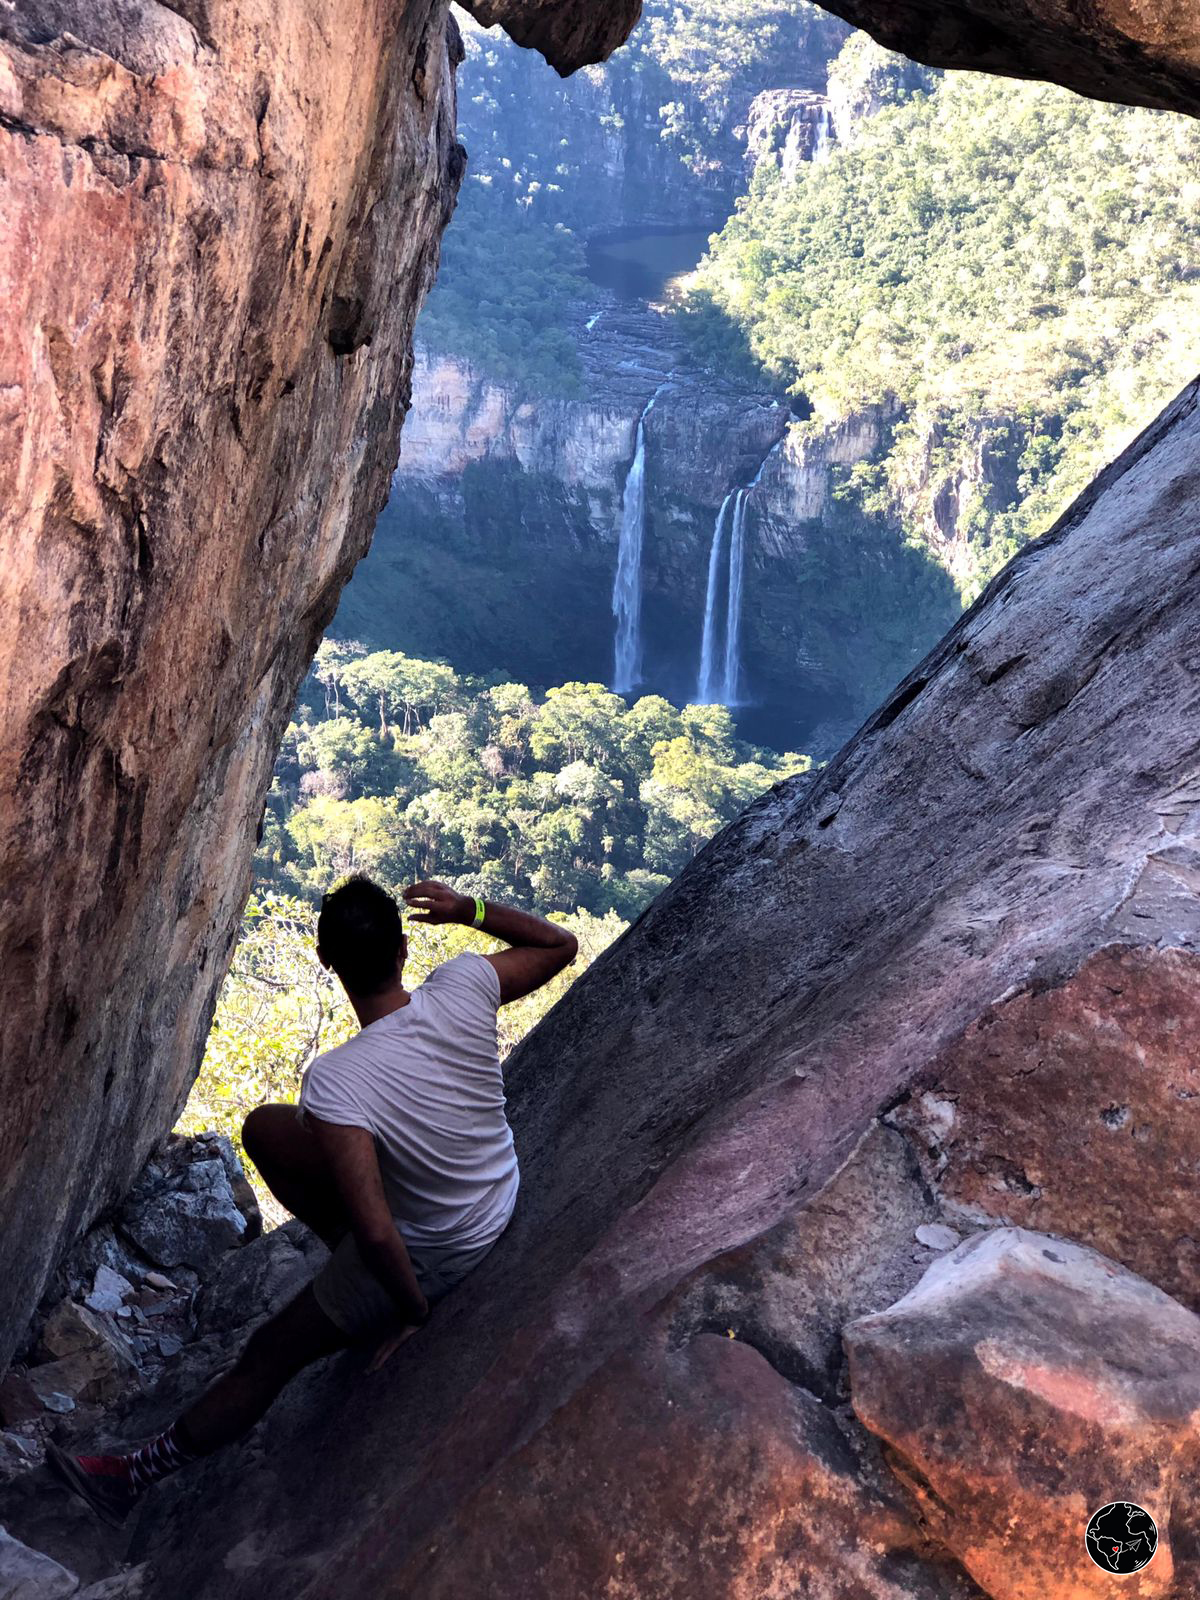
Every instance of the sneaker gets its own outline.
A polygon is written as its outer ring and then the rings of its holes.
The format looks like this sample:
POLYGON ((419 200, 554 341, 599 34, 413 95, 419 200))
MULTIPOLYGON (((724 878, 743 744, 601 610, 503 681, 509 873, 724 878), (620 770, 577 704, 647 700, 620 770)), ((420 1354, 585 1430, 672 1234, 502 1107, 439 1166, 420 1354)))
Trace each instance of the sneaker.
POLYGON ((142 1493, 133 1484, 127 1462, 119 1456, 73 1456, 51 1442, 47 1446, 47 1464, 68 1488, 84 1500, 101 1519, 112 1527, 121 1527, 142 1493))

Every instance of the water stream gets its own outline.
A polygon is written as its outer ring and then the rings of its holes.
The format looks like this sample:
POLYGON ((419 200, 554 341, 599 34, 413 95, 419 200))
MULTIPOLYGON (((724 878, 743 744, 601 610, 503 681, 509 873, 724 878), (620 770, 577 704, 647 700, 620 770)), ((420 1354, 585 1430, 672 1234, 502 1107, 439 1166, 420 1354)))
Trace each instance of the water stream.
POLYGON ((739 706, 742 674, 741 643, 745 555, 745 529, 748 504, 772 457, 785 442, 781 438, 769 449, 750 483, 730 491, 719 509, 710 550, 696 702, 703 704, 723 704, 729 707, 739 706), (724 644, 721 676, 716 675, 717 650, 716 621, 721 574, 721 557, 727 530, 729 535, 724 644))
POLYGON ((637 425, 634 457, 624 486, 617 562, 612 604, 615 626, 613 690, 621 694, 630 694, 642 680, 641 610, 642 606, 642 557, 645 528, 645 424, 656 402, 668 384, 664 383, 654 393, 641 414, 637 425))

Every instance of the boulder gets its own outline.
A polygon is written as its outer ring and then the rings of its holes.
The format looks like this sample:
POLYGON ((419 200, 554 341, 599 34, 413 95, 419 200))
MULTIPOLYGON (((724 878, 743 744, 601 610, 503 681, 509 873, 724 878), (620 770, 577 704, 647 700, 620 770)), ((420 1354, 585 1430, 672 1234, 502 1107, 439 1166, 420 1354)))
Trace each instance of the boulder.
POLYGON ((641 14, 642 0, 607 0, 576 3, 560 0, 464 0, 465 8, 485 27, 500 24, 518 44, 539 50, 564 76, 587 64, 603 61, 626 39, 641 14))
POLYGON ((170 1269, 185 1266, 206 1274, 224 1253, 240 1243, 247 1231, 247 1221, 236 1203, 226 1168, 218 1158, 195 1161, 177 1175, 178 1188, 154 1177, 142 1179, 118 1214, 118 1228, 141 1254, 159 1267, 170 1269))
MULTIPOLYGON (((1007 1223, 1067 1234, 1117 1259, 1195 1309, 1200 1309, 1200 1249, 1195 1220, 1195 1184, 1200 1165, 1200 1069, 1188 1020, 1200 1013, 1200 957, 1188 950, 1136 950, 1119 945, 1101 950, 1069 978, 999 998, 945 1051, 918 1091, 900 1101, 891 1118, 909 1133, 927 1179, 949 1214, 974 1227, 1007 1223)), ((1147 875, 1184 886, 1200 883, 1200 852, 1188 844, 1161 850, 1147 875)))
POLYGON ((853 1405, 858 1418, 886 1444, 889 1459, 932 1535, 958 1558, 992 1600, 1109 1600, 1114 1577, 1091 1560, 1084 1536, 1092 1514, 1116 1500, 1135 1504, 1150 1514, 1159 1528, 1158 1552, 1144 1571, 1121 1579, 1123 1595, 1162 1597, 1194 1593, 1200 1577, 1200 1512, 1194 1490, 1200 1459, 1200 1318, 1145 1281, 1092 1250, 1040 1233, 1008 1228, 977 1236, 932 1265, 917 1287, 890 1309, 856 1321, 846 1329, 853 1405))
POLYGON ((421 1594, 429 1600, 495 1600, 518 1594, 527 1600, 604 1596, 616 1600, 754 1600, 795 1595, 824 1600, 983 1600, 973 1583, 928 1544, 876 1460, 862 1460, 830 1411, 775 1372, 759 1353, 739 1340, 704 1333, 680 1350, 651 1346, 608 1361, 552 1422, 457 1509, 426 1548, 391 1578, 393 1594, 421 1594))
POLYGON ((92 1290, 86 1295, 84 1304, 93 1311, 115 1313, 119 1311, 134 1292, 133 1284, 126 1278, 106 1265, 102 1264, 97 1268, 92 1290))
POLYGON ((124 1190, 185 1099, 249 885, 250 861, 275 752, 303 674, 386 495, 408 397, 412 323, 429 284, 464 160, 454 132, 453 66, 461 47, 444 0, 294 0, 162 5, 26 0, 0 13, 0 277, 8 287, 0 349, 0 512, 5 558, 0 586, 0 854, 6 873, 0 924, 0 1277, 5 1283, 0 1359, 3 1368, 63 1248, 124 1190))
MULTIPOLYGON (((1200 386, 1192 385, 1043 538, 1020 556, 814 782, 781 785, 714 840, 509 1057, 506 1087, 523 1173, 518 1210, 497 1248, 380 1373, 367 1378, 348 1356, 298 1382, 268 1416, 260 1440, 173 1483, 142 1514, 139 1555, 161 1583, 186 1566, 192 1595, 224 1600, 394 1594, 394 1575, 438 1537, 441 1525, 572 1399, 603 1361, 645 1338, 648 1323, 701 1270, 808 1210, 824 1251, 845 1225, 821 1216, 827 1188, 873 1121, 930 1080, 996 1002, 1067 988, 1101 951, 1128 950, 1129 1027, 1155 1034, 1153 996, 1200 951, 1200 903, 1178 861, 1200 843, 1195 586, 1200 560, 1200 386)), ((1079 1071, 1112 1036, 1108 1009, 1077 1005, 1079 1071)), ((894 1237, 914 1256, 916 1225, 945 1220, 933 1195, 896 1216, 894 1237)), ((813 1374, 829 1373, 824 1334, 799 1349, 813 1374)), ((1183 1033, 1200 1031, 1191 1002, 1177 1014, 1183 1033)), ((742 1327, 755 1327, 752 1285, 742 1327)))
POLYGON ((0 1600, 66 1600, 77 1593, 80 1584, 77 1576, 46 1555, 29 1548, 9 1535, 5 1529, 0 1528, 0 1600))

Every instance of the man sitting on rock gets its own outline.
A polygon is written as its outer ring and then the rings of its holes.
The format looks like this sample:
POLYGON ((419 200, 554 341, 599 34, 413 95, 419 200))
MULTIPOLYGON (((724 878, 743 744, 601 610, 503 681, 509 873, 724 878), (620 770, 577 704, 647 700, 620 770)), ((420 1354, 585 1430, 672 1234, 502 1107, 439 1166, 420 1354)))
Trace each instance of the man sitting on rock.
POLYGON ((119 1523, 150 1483, 245 1434, 299 1370, 355 1341, 380 1340, 371 1371, 427 1319, 431 1305, 481 1262, 508 1224, 518 1189, 518 1164, 506 1115, 496 1029, 497 1008, 538 989, 575 959, 577 940, 562 927, 514 909, 461 895, 439 882, 419 882, 403 892, 417 922, 472 925, 512 946, 493 956, 467 953, 445 961, 411 993, 402 981, 407 943, 393 897, 364 877, 354 877, 324 898, 318 924, 318 957, 340 978, 361 1026, 355 1038, 315 1059, 304 1076, 299 1107, 268 1103, 249 1114, 243 1130, 244 1147, 279 1202, 323 1238, 333 1254, 311 1284, 252 1335, 238 1362, 158 1439, 125 1456, 71 1456, 51 1445, 49 1458, 58 1472, 105 1520, 119 1523))

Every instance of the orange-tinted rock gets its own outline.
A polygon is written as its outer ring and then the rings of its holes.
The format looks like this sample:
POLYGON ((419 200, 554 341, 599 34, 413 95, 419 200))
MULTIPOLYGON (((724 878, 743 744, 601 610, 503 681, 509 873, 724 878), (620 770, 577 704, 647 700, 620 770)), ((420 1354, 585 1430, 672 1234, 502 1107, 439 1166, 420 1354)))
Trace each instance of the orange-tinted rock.
MULTIPOLYGON (((453 65, 461 48, 445 0, 236 0, 168 5, 28 0, 0 12, 0 458, 0 877, 0 1258, 0 1369, 63 1243, 130 1181, 180 1105, 192 1077, 241 906, 271 763, 300 679, 385 498, 410 390, 411 334, 463 167, 454 131, 453 65)), ((564 70, 621 36, 631 9, 527 3, 505 6, 505 21, 532 29, 564 70)))
POLYGON ((930 1086, 898 1106, 893 1118, 910 1132, 931 1184, 939 1191, 948 1210, 976 1225, 1003 1222, 1069 1235, 1110 1255, 1193 1308, 1200 1308, 1200 1232, 1197 1228, 1197 1176, 1200 1172, 1200 1067, 1195 1030, 1200 1011, 1200 956, 1191 950, 1117 947, 1102 950, 1062 983, 1026 988, 992 1006, 943 1054, 930 1086))
POLYGON ((916 1289, 889 1310, 857 1321, 846 1330, 854 1411, 886 1443, 892 1463, 934 1537, 956 1555, 993 1600, 1107 1600, 1114 1592, 1114 1577, 1091 1561, 1083 1542, 1091 1515, 1113 1501, 1131 1502, 1149 1512, 1159 1528, 1159 1550, 1142 1572, 1121 1578, 1121 1592, 1146 1599, 1194 1593, 1199 1578, 1195 1476, 1200 1463, 1200 1319, 1143 1280, 1089 1249, 1014 1228, 978 1236, 933 1266, 916 1289))
POLYGON ((830 1412, 776 1373, 756 1351, 736 1340, 703 1334, 685 1348, 671 1353, 655 1345, 611 1361, 519 1452, 441 1527, 434 1542, 393 1579, 396 1594, 421 1594, 428 1600, 584 1600, 779 1600, 798 1595, 823 1600, 971 1600, 979 1593, 951 1564, 931 1551, 871 1452, 862 1461, 830 1412))
POLYGON ((960 67, 1027 78, 1047 78, 1094 97, 1197 113, 1200 109, 1200 35, 1196 30, 1194 0, 1092 0, 1084 7, 1062 0, 823 0, 824 7, 874 34, 885 45, 936 67, 960 67))

